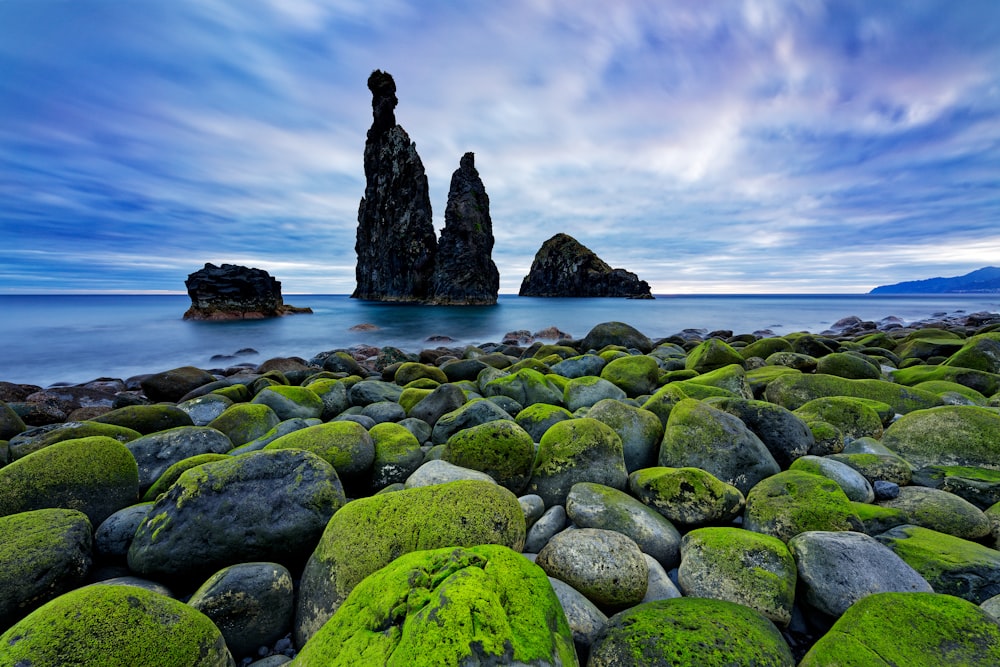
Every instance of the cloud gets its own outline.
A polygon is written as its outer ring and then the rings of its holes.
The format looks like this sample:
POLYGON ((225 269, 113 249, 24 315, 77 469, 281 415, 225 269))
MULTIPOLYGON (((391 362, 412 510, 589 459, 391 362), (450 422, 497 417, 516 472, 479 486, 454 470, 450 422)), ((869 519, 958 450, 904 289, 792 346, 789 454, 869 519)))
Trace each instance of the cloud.
POLYGON ((111 290, 181 289, 186 275, 211 259, 271 267, 288 291, 351 292, 357 204, 364 191, 362 153, 372 111, 365 81, 375 67, 395 75, 400 103, 395 114, 416 144, 429 178, 436 223, 440 229, 450 177, 463 153, 472 149, 490 197, 502 291, 515 292, 539 245, 556 232, 570 233, 614 266, 629 268, 660 292, 862 292, 877 284, 964 272, 996 261, 991 239, 1000 209, 995 177, 1000 144, 1000 7, 990 2, 806 3, 759 0, 718 3, 405 1, 367 3, 354 0, 152 0, 142 3, 59 3, 0 3, 0 70, 0 169, 13 176, 0 183, 0 231, 10 246, 0 276, 5 291, 59 290, 81 284, 111 290))

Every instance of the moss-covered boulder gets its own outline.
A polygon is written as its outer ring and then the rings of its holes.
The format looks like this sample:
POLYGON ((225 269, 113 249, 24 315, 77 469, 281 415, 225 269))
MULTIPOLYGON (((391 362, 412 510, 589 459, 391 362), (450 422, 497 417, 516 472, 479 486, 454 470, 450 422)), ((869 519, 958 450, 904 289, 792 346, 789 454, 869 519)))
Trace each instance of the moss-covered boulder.
POLYGON ((914 386, 929 381, 945 381, 957 383, 972 389, 987 397, 1000 391, 1000 374, 958 367, 939 365, 930 366, 924 365, 918 365, 897 370, 892 372, 893 379, 901 385, 914 386))
POLYGON ((330 618, 354 587, 366 577, 405 553, 449 546, 474 546, 484 544, 501 544, 517 551, 523 549, 526 531, 524 515, 514 494, 497 484, 481 481, 457 481, 444 484, 414 488, 353 500, 340 509, 329 522, 303 573, 296 615, 295 634, 297 644, 301 646, 330 618))
POLYGON ((916 475, 919 485, 940 489, 955 495, 984 510, 1000 501, 1000 471, 976 467, 958 466, 931 466, 919 470, 916 475))
POLYGON ((59 442, 32 453, 0 469, 0 516, 46 508, 61 508, 78 510, 86 514, 93 526, 97 526, 114 512, 138 500, 138 468, 135 460, 125 445, 111 437, 92 436, 84 438, 59 442))
POLYGON ((689 393, 692 388, 711 388, 720 389, 734 396, 745 399, 753 399, 753 392, 747 379, 746 372, 742 366, 735 364, 730 364, 701 374, 683 381, 683 386, 688 388, 689 393))
POLYGON ((670 383, 662 387, 642 404, 642 408, 653 413, 660 419, 661 423, 665 426, 669 419, 670 412, 677 403, 689 397, 680 387, 677 383, 670 383))
POLYGON ((964 339, 953 333, 940 330, 928 330, 917 336, 911 336, 896 346, 894 352, 901 360, 914 359, 925 361, 934 357, 948 357, 962 348, 967 343, 964 339))
POLYGON ((806 472, 788 470, 761 481, 747 494, 744 527, 749 530, 774 536, 786 542, 799 533, 814 530, 834 531, 843 530, 862 530, 862 524, 850 501, 834 480, 806 472))
POLYGON ((740 353, 722 340, 715 338, 710 338, 692 349, 688 354, 685 365, 687 369, 696 371, 700 374, 709 372, 732 364, 743 365, 745 360, 740 353))
POLYGON ((28 429, 20 416, 5 402, 0 399, 0 441, 8 440, 28 429))
POLYGON ((609 345, 617 345, 626 348, 634 348, 646 355, 654 348, 649 338, 630 325, 621 322, 613 321, 596 324, 580 342, 579 347, 581 351, 595 350, 599 351, 609 345))
POLYGON ((697 400, 689 399, 677 403, 672 410, 665 429, 658 459, 659 466, 679 468, 688 467, 701 468, 723 481, 736 487, 744 494, 760 480, 779 472, 780 468, 764 444, 739 418, 697 400))
POLYGON ((53 508, 31 511, 0 517, 0 594, 0 628, 6 628, 42 604, 81 585, 89 572, 92 560, 92 525, 85 515, 79 511, 53 508))
POLYGON ((909 484, 912 478, 912 467, 900 457, 891 453, 849 452, 846 447, 844 452, 830 455, 824 458, 843 463, 853 468, 865 477, 872 485, 877 481, 886 481, 901 485, 909 484))
POLYGON ((234 663, 220 631, 204 614, 179 601, 152 591, 132 586, 94 585, 74 590, 48 602, 0 635, 0 664, 39 667, 64 667, 68 665, 100 665, 104 667, 132 667, 153 662, 174 667, 231 667, 234 663))
POLYGON ((800 662, 798 667, 827 667, 831 665, 855 665, 867 667, 889 667, 900 665, 919 667, 931 667, 940 665, 973 666, 1000 664, 1000 626, 976 605, 951 596, 932 593, 887 593, 874 594, 864 598, 848 609, 826 634, 817 641, 800 662))
POLYGON ((210 393, 192 398, 178 404, 177 407, 189 415, 194 426, 205 426, 219 416, 234 403, 231 399, 215 393, 210 393))
POLYGON ((957 596, 978 604, 1000 592, 1000 552, 975 542, 914 525, 903 525, 876 536, 877 540, 890 548, 930 583, 935 592, 957 596))
POLYGON ((410 430, 397 423, 382 423, 373 427, 369 432, 374 448, 374 458, 372 466, 372 488, 378 490, 393 484, 402 483, 423 463, 424 457, 420 442, 410 430))
POLYGON ((469 428, 452 435, 448 440, 441 455, 442 459, 459 466, 487 473, 501 485, 518 495, 524 488, 531 474, 535 453, 534 443, 530 435, 513 421, 498 420, 469 428))
POLYGON ((681 561, 678 574, 680 588, 686 596, 730 601, 752 608, 779 626, 786 627, 791 619, 796 587, 797 571, 794 559, 785 544, 777 538, 738 528, 716 527, 696 529, 686 534, 681 543, 681 561))
POLYGON ((556 423, 545 433, 540 441, 531 476, 526 492, 539 495, 547 506, 564 504, 571 487, 578 482, 589 481, 621 490, 626 487, 627 477, 621 438, 611 427, 594 419, 584 417, 556 423))
POLYGON ((882 443, 915 466, 951 465, 977 467, 1000 471, 1000 413, 992 409, 975 406, 945 406, 937 408, 918 411, 904 416, 886 430, 882 443))
POLYGON ((489 381, 483 387, 484 396, 506 396, 516 401, 522 406, 526 406, 537 403, 542 403, 560 405, 563 399, 562 389, 548 380, 545 375, 536 370, 528 368, 523 368, 517 371, 489 381))
POLYGON ((654 509, 670 521, 688 527, 730 522, 743 511, 745 501, 743 494, 734 486, 720 480, 705 470, 698 468, 683 468, 653 467, 632 472, 629 477, 629 488, 633 495, 646 505, 654 509))
POLYGON ((359 582, 333 617, 307 642, 294 663, 303 667, 337 665, 347 666, 513 664, 530 666, 577 665, 572 636, 564 614, 543 570, 504 546, 485 545, 466 548, 450 547, 406 554, 359 582))
POLYGON ((332 465, 337 472, 337 476, 346 478, 359 475, 368 471, 373 463, 375 455, 374 443, 370 434, 361 424, 351 421, 334 421, 296 430, 273 441, 264 447, 264 451, 271 451, 287 449, 298 449, 312 452, 332 465))
POLYGON ((836 352, 821 357, 817 360, 816 373, 832 375, 850 379, 880 379, 882 370, 878 364, 862 354, 853 352, 836 352))
POLYGON ((147 576, 175 578, 207 575, 223 567, 241 562, 261 560, 279 562, 291 568, 301 567, 330 518, 346 500, 334 467, 310 451, 290 450, 254 452, 198 466, 185 471, 169 489, 157 499, 137 531, 128 553, 130 569, 147 576))
POLYGON ((136 431, 142 434, 148 434, 183 426, 194 426, 189 414, 175 405, 156 404, 158 405, 132 405, 116 409, 93 418, 90 420, 99 423, 111 424, 136 431))
POLYGON ((243 403, 236 403, 227 409, 217 418, 207 425, 220 431, 228 437, 235 447, 241 446, 266 434, 277 425, 281 420, 269 406, 261 404, 243 403))
POLYGON ((400 397, 400 404, 404 406, 408 416, 421 420, 433 427, 442 416, 457 409, 464 405, 467 399, 464 392, 455 384, 447 383, 430 390, 406 389, 400 397), (404 397, 410 391, 422 393, 420 397, 412 406, 408 407, 404 404, 404 397))
POLYGON ((600 377, 611 382, 623 390, 630 398, 653 393, 657 387, 660 373, 660 368, 655 358, 647 355, 631 355, 610 361, 600 372, 600 377))
POLYGON ((634 540, 643 552, 653 557, 667 569, 677 565, 681 535, 671 522, 658 512, 622 491, 590 482, 581 482, 573 486, 566 500, 566 513, 575 526, 582 528, 594 528, 619 532, 634 540))
POLYGON ((975 336, 965 343, 962 348, 952 354, 942 365, 948 366, 972 369, 995 374, 1000 373, 1000 340, 987 336, 975 336))
POLYGON ((126 446, 136 460, 138 466, 140 493, 144 494, 149 488, 171 465, 194 456, 205 454, 224 454, 232 449, 232 442, 223 434, 214 428, 194 426, 181 426, 143 436, 129 442, 126 446))
POLYGON ((435 366, 421 363, 408 361, 403 363, 397 368, 393 378, 396 384, 404 386, 416 380, 425 378, 433 380, 441 384, 447 383, 449 379, 443 370, 435 366))
POLYGON ((226 454, 209 453, 197 455, 181 460, 167 468, 148 488, 142 498, 142 502, 151 502, 168 489, 180 476, 184 471, 203 464, 223 460, 227 460, 231 457, 226 454))
POLYGON ((811 400, 794 410, 794 413, 807 423, 814 422, 826 422, 837 428, 844 438, 854 439, 864 437, 881 438, 883 431, 882 421, 878 413, 864 400, 841 396, 828 396, 811 400))
POLYGON ((608 380, 593 376, 585 376, 571 379, 567 382, 563 390, 563 403, 571 412, 575 412, 581 408, 588 408, 603 400, 624 400, 627 396, 625 391, 608 380))
POLYGON ((646 593, 649 569, 642 552, 632 539, 617 531, 591 528, 581 528, 562 532, 552 537, 539 552, 535 561, 549 576, 568 583, 598 606, 607 609, 619 609, 641 602, 646 593))
POLYGON ((593 642, 588 667, 666 667, 674 665, 697 665, 701 667, 728 667, 732 665, 753 665, 757 667, 794 667, 795 663, 791 651, 774 624, 758 612, 741 604, 704 598, 682 597, 644 603, 612 616, 593 642))
POLYGON ((555 423, 573 418, 571 412, 564 407, 545 404, 535 404, 526 407, 518 413, 515 419, 515 423, 527 432, 534 442, 538 442, 547 430, 555 423))
POLYGON ((617 400, 606 399, 598 402, 587 411, 586 416, 599 421, 611 427, 621 437, 626 468, 629 472, 654 465, 656 461, 663 434, 663 425, 654 413, 617 400))
POLYGON ((110 437, 124 444, 142 436, 135 430, 110 424, 102 424, 91 421, 72 421, 63 423, 46 425, 29 429, 10 439, 9 444, 9 451, 11 460, 16 460, 50 445, 67 440, 97 436, 110 437))
POLYGON ((769 383, 764 393, 765 400, 793 410, 816 398, 832 396, 842 396, 871 399, 890 405, 894 412, 904 414, 915 410, 933 407, 943 403, 937 395, 909 387, 880 380, 872 380, 868 379, 856 380, 821 374, 797 374, 778 377, 769 383))
POLYGON ((954 405, 975 405, 986 406, 989 399, 981 393, 967 386, 944 380, 928 380, 914 385, 915 388, 933 393, 939 396, 945 404, 954 405))
POLYGON ((988 536, 991 529, 990 522, 982 511, 967 501, 951 493, 937 489, 915 486, 900 487, 898 497, 881 501, 878 505, 898 510, 906 517, 907 523, 920 526, 966 539, 975 540, 988 536))
POLYGON ((738 350, 743 359, 748 359, 752 357, 757 357, 762 359, 766 359, 774 353, 783 352, 792 352, 792 345, 785 339, 781 337, 769 337, 759 339, 738 350))
POLYGON ((175 403, 181 401, 184 396, 197 388, 215 381, 215 376, 204 370, 190 366, 185 366, 147 376, 140 381, 140 385, 143 391, 149 399, 155 402, 168 402, 175 403))
POLYGON ((215 573, 191 595, 187 604, 207 616, 221 632, 231 653, 236 657, 255 656, 259 646, 271 646, 289 632, 293 620, 294 610, 293 579, 288 569, 278 563, 249 562, 229 566, 215 573))
POLYGON ((348 395, 351 405, 363 407, 375 403, 385 401, 397 402, 403 390, 400 386, 390 382, 386 382, 369 378, 353 383, 348 390, 348 395))
POLYGON ((734 415, 740 419, 764 444, 778 465, 783 469, 789 467, 793 461, 805 455, 815 443, 814 435, 803 419, 788 409, 765 401, 736 398, 719 398, 706 400, 709 405, 734 415))
POLYGON ((269 406, 281 420, 296 418, 320 418, 324 411, 325 405, 321 398, 307 387, 283 385, 274 385, 263 389, 255 395, 251 402, 255 404, 261 404, 269 406))
POLYGON ((323 402, 323 410, 320 416, 324 421, 328 421, 339 415, 350 407, 346 383, 334 378, 319 378, 304 385, 318 397, 323 402))
POLYGON ((453 434, 470 427, 500 419, 512 420, 512 416, 495 403, 482 398, 474 398, 456 409, 441 416, 433 426, 431 441, 435 444, 444 444, 453 434))

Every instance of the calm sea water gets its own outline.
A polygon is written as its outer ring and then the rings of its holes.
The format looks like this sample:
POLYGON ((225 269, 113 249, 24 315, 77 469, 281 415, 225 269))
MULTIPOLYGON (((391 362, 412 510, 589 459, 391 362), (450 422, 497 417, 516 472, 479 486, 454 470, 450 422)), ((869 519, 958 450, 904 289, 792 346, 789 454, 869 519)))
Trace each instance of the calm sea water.
POLYGON ((186 295, 0 295, 0 380, 46 386, 55 383, 81 383, 100 377, 125 377, 187 365, 209 368, 220 366, 211 356, 232 354, 243 348, 253 348, 259 353, 241 359, 257 363, 276 356, 310 357, 320 352, 361 343, 375 346, 394 345, 413 352, 428 346, 427 337, 443 334, 466 344, 499 341, 506 332, 524 329, 535 331, 552 326, 580 338, 596 324, 610 320, 627 322, 652 338, 668 336, 687 328, 730 329, 738 333, 769 329, 778 334, 801 330, 820 331, 849 314, 876 321, 892 314, 910 323, 940 313, 1000 312, 1000 295, 896 296, 844 295, 661 296, 653 301, 610 299, 542 299, 502 295, 496 307, 440 307, 359 302, 344 295, 286 295, 287 303, 314 308, 314 314, 248 322, 194 322, 181 319, 190 302, 186 295), (365 323, 379 327, 371 332, 349 331, 352 326, 365 323))

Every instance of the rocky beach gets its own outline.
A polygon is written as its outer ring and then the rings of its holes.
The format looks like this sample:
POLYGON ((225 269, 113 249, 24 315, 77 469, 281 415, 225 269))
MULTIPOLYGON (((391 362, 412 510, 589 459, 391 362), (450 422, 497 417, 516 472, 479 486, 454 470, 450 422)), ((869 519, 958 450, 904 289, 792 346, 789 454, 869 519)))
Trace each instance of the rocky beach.
POLYGON ((358 346, 217 368, 150 369, 150 374, 47 387, 0 383, 0 665, 129 664, 212 665, 706 665, 995 665, 1000 657, 1000 313, 978 312, 919 321, 842 319, 822 332, 784 334, 688 330, 654 340, 624 322, 605 322, 578 338, 557 330, 513 331, 501 341, 452 348, 446 341, 421 350, 358 346))

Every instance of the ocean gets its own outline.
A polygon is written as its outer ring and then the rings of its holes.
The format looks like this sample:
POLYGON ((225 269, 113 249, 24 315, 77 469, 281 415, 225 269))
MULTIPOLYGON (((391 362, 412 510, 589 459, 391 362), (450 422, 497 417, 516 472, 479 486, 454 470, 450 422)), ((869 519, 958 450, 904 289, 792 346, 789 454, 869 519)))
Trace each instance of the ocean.
POLYGON ((850 315, 877 321, 892 315, 910 323, 944 313, 1000 312, 1000 295, 875 296, 871 295, 755 295, 659 296, 654 300, 596 299, 547 299, 501 295, 497 307, 447 307, 360 302, 345 295, 285 295, 286 303, 313 308, 314 313, 258 321, 206 322, 184 321, 181 317, 191 303, 187 295, 0 295, 0 381, 41 385, 84 383, 100 377, 124 378, 189 365, 212 369, 234 363, 211 360, 214 355, 230 355, 249 347, 257 352, 237 359, 255 363, 279 356, 311 357, 320 352, 360 344, 376 346, 392 345, 411 352, 440 344, 426 342, 430 336, 448 336, 463 345, 500 341, 507 332, 518 330, 536 331, 553 326, 575 337, 582 337, 596 324, 608 321, 624 321, 652 338, 665 337, 689 328, 749 333, 765 329, 780 334, 796 331, 822 331, 838 320, 850 315), (377 326, 373 331, 351 331, 359 323, 377 326))

